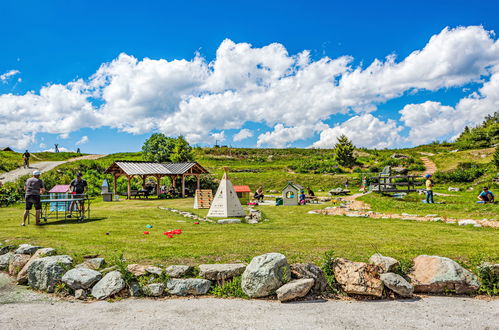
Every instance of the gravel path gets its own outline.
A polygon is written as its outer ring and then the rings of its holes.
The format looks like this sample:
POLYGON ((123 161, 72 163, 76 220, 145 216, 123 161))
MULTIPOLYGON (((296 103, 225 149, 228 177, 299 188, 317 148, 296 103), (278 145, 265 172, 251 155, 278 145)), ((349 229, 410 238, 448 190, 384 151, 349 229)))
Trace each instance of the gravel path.
POLYGON ((20 177, 24 175, 31 174, 34 170, 38 170, 42 172, 47 172, 60 165, 69 162, 85 159, 97 159, 102 157, 106 155, 86 155, 84 156, 78 157, 63 161, 44 161, 38 162, 31 164, 29 168, 20 167, 12 171, 0 174, 0 181, 4 182, 12 182, 16 180, 20 177))
POLYGON ((451 297, 429 297, 411 300, 360 301, 327 301, 299 302, 283 304, 275 301, 206 298, 164 299, 127 299, 112 303, 103 301, 87 303, 76 301, 65 301, 57 300, 46 294, 38 294, 24 288, 12 285, 6 275, 0 273, 0 329, 171 329, 242 329, 410 329, 499 329, 499 300, 487 301, 469 298, 451 297))

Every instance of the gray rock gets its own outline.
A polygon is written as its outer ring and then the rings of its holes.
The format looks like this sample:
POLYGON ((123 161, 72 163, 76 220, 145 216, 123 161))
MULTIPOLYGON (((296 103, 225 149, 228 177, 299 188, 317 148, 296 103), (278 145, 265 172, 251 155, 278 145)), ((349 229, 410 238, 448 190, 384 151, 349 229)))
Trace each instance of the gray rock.
POLYGON ((130 272, 135 276, 142 276, 148 274, 152 274, 161 275, 163 271, 161 268, 155 266, 145 265, 135 264, 131 264, 127 266, 127 270, 130 272))
POLYGON ((278 300, 282 302, 289 301, 298 298, 306 296, 313 286, 315 281, 312 279, 297 279, 299 280, 294 280, 282 286, 276 290, 278 300))
POLYGON ((370 263, 380 267, 382 273, 392 272, 400 265, 399 261, 391 257, 380 255, 382 254, 376 253, 370 257, 369 262, 370 263))
POLYGON ((327 281, 324 273, 322 269, 315 265, 310 263, 297 263, 290 266, 292 278, 297 279, 304 279, 308 278, 314 279, 314 285, 311 291, 314 293, 319 293, 324 292, 327 288, 327 281))
POLYGON ((83 300, 87 298, 87 293, 86 291, 82 289, 77 289, 79 290, 75 290, 75 298, 78 299, 83 300))
POLYGON ((60 281, 63 275, 73 262, 72 258, 66 255, 61 255, 59 256, 52 256, 36 259, 29 265, 28 272, 28 283, 30 287, 40 290, 45 290, 49 292, 53 292, 56 284, 60 281))
POLYGON ((104 267, 105 263, 105 262, 104 258, 93 258, 85 260, 83 263, 82 263, 75 266, 75 268, 86 268, 94 270, 98 270, 103 267, 104 267))
POLYGON ((390 272, 386 273, 380 274, 380 278, 384 285, 394 292, 403 297, 410 297, 413 295, 414 289, 413 285, 411 284, 400 275, 393 273, 390 272))
POLYGON ((140 297, 142 294, 142 290, 138 282, 136 281, 131 281, 131 282, 129 285, 129 293, 131 297, 140 297))
POLYGON ((14 254, 14 255, 10 261, 9 268, 9 275, 14 276, 18 274, 28 262, 31 258, 31 256, 26 254, 14 254))
POLYGON ((478 267, 482 268, 486 268, 490 270, 494 275, 499 275, 499 264, 493 264, 488 262, 484 262, 478 267))
POLYGON ((159 297, 163 295, 165 289, 165 285, 162 283, 154 283, 144 286, 142 290, 146 296, 155 297, 159 297))
POLYGON ((29 244, 21 244, 15 252, 17 254, 26 254, 33 255, 37 250, 41 248, 40 246, 33 246, 29 244))
POLYGON ((52 248, 40 248, 42 249, 38 249, 35 253, 24 266, 21 271, 17 274, 17 283, 20 284, 26 284, 28 281, 28 271, 29 267, 34 260, 45 257, 55 255, 56 251, 52 248))
POLYGON ((9 266, 11 259, 13 258, 14 254, 13 252, 8 252, 0 256, 0 270, 6 270, 9 266))
POLYGON ((209 290, 211 285, 211 281, 204 279, 170 279, 167 283, 168 292, 173 295, 183 296, 190 295, 202 295, 206 294, 209 290))
POLYGON ((470 219, 466 219, 458 221, 458 225, 462 226, 467 225, 475 225, 478 223, 474 220, 470 219))
POLYGON ((444 257, 436 256, 420 255, 414 259, 414 265, 409 276, 414 287, 414 292, 437 293, 442 293, 449 291, 460 294, 465 293, 472 293, 476 291, 480 285, 476 276, 451 259, 444 257))
POLYGON ((121 291, 125 286, 125 282, 122 278, 120 271, 112 271, 107 274, 93 287, 91 292, 93 296, 97 299, 105 299, 121 291))
POLYGON ((173 265, 171 266, 170 266, 165 269, 165 273, 169 276, 173 278, 179 278, 185 276, 194 270, 192 266, 182 265, 173 265))
POLYGON ((239 219, 221 219, 216 222, 219 224, 237 224, 241 223, 241 220, 239 219))
POLYGON ((155 266, 149 266, 146 268, 146 272, 151 274, 160 275, 163 273, 163 269, 160 268, 155 266))
POLYGON ((291 278, 290 269, 286 257, 279 253, 268 253, 253 258, 242 275, 242 290, 250 297, 264 297, 275 293, 276 290, 287 282, 291 278))
POLYGON ((246 268, 246 264, 203 264, 199 266, 200 276, 206 279, 216 281, 222 280, 229 279, 242 274, 246 268))
POLYGON ((344 292, 351 294, 369 295, 372 296, 381 297, 383 293, 383 283, 379 277, 380 268, 374 265, 360 262, 355 262, 342 258, 335 258, 333 266, 333 270, 336 280, 340 285, 344 292))
POLYGON ((0 256, 5 254, 12 250, 13 248, 14 250, 14 246, 10 245, 8 246, 1 246, 0 249, 0 256))
POLYGON ((102 276, 100 272, 86 268, 74 268, 65 273, 63 277, 62 276, 62 281, 68 285, 71 288, 75 290, 82 289, 87 289, 91 288, 94 284, 102 278, 102 276))
POLYGON ((457 187, 448 187, 448 191, 451 192, 459 192, 461 189, 457 187))

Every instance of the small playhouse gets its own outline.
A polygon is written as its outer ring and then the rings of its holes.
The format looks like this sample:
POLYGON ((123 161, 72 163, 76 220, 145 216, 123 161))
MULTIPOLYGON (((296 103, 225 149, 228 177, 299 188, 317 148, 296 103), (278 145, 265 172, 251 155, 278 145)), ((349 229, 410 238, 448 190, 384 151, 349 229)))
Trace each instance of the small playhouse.
POLYGON ((234 189, 242 205, 243 204, 244 205, 249 203, 250 201, 250 196, 251 190, 249 186, 245 185, 233 185, 234 189))
MULTIPOLYGON (((51 201, 52 200, 63 199, 67 199, 71 196, 70 189, 70 185, 55 185, 49 192, 51 201)), ((69 206, 68 203, 64 202, 51 202, 50 205, 50 211, 59 211, 63 212, 67 210, 69 206)))
POLYGON ((299 196, 301 192, 305 188, 300 185, 292 182, 288 182, 286 186, 282 189, 282 196, 283 204, 284 206, 288 206, 299 205, 299 196))

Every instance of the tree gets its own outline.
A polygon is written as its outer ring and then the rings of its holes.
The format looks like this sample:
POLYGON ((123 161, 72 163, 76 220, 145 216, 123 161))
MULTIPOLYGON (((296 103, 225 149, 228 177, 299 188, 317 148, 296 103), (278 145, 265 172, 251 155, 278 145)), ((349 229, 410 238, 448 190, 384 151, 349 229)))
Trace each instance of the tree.
POLYGON ((148 161, 161 162, 181 162, 192 161, 193 159, 192 147, 188 143, 182 136, 175 138, 168 137, 161 133, 155 133, 148 139, 147 139, 142 147, 143 154, 143 158, 148 161))
POLYGON ((350 141, 346 135, 342 135, 337 138, 338 142, 335 146, 334 149, 335 158, 339 165, 347 167, 351 167, 356 164, 356 159, 353 153, 355 148, 351 141, 350 141))
POLYGON ((499 171, 499 146, 497 147, 496 148, 495 153, 493 155, 493 162, 499 171))

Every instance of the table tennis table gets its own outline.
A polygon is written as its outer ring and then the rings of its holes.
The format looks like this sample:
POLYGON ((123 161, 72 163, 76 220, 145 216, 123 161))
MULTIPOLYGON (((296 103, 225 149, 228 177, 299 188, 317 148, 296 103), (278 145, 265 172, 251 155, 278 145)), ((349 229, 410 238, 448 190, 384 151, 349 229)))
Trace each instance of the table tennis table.
MULTIPOLYGON (((90 217, 90 197, 84 194, 74 194, 67 198, 51 198, 50 195, 42 195, 40 201, 42 206, 40 219, 46 222, 50 219, 61 220, 74 219, 80 221, 90 217), (74 203, 73 208, 73 212, 70 212, 71 203, 74 203)), ((31 211, 28 220, 28 225, 30 222, 31 215, 31 211)))

